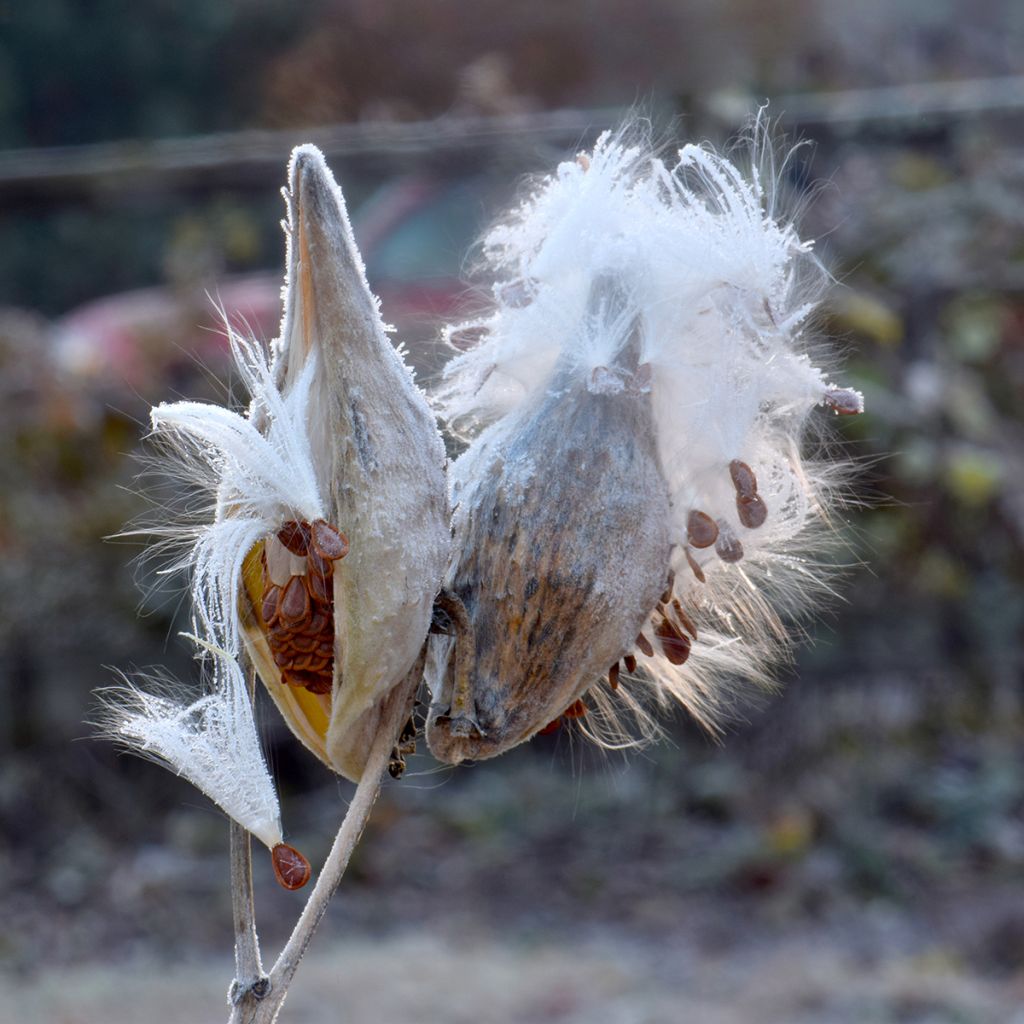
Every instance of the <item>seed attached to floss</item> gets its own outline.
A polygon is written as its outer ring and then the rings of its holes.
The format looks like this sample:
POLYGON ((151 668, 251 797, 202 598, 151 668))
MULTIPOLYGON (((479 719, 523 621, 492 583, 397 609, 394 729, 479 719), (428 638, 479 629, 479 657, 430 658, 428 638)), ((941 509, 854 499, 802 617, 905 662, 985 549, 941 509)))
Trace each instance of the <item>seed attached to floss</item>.
POLYGON ((758 489, 756 475, 748 464, 735 458, 729 465, 729 472, 738 497, 751 497, 757 494, 758 489))
POLYGON ((298 851, 293 847, 284 843, 279 843, 271 850, 273 871, 278 882, 284 889, 291 891, 297 890, 305 886, 311 877, 311 867, 309 861, 298 851))
POLYGON ((742 544, 726 521, 719 521, 719 535, 715 545, 715 550, 718 556, 723 562, 734 563, 742 560, 744 551, 742 544))
POLYGON ((569 719, 577 719, 583 717, 587 714, 587 705, 580 699, 576 699, 563 713, 563 717, 569 719))
POLYGON ((760 496, 756 494, 750 497, 737 497, 737 514, 742 525, 749 529, 755 529, 763 525, 767 518, 767 507, 760 496))
POLYGON ((289 520, 277 531, 277 538, 288 551, 297 556, 304 556, 308 554, 310 537, 310 528, 308 523, 301 521, 289 520))
POLYGON ((700 565, 693 556, 690 550, 687 547, 686 554, 687 562, 696 579, 701 583, 706 583, 706 577, 700 565))
POLYGON ((689 514, 687 524, 688 541, 695 548, 706 548, 714 544, 718 536, 719 529, 714 520, 704 512, 697 510, 692 510, 689 514))
POLYGON ((691 648, 690 638, 680 632, 668 618, 662 618, 656 628, 655 633, 660 642, 664 654, 670 663, 677 666, 685 663, 689 656, 691 648))
POLYGON ((826 391, 823 401, 825 405, 840 415, 855 415, 864 412, 864 402, 862 394, 854 389, 844 388, 831 388, 826 391))
POLYGON ((632 654, 628 654, 623 657, 623 662, 627 673, 632 674, 636 672, 637 666, 637 660, 632 654))
POLYGON ((672 609, 678 620, 694 640, 698 638, 696 626, 683 608, 678 599, 673 598, 672 603, 672 609))
POLYGON ((620 667, 619 662, 615 662, 610 668, 608 672, 608 681, 611 688, 614 691, 618 689, 619 683, 620 667))
POLYGON ((652 657, 654 653, 654 650, 652 645, 645 635, 641 632, 636 639, 636 645, 646 657, 652 657))

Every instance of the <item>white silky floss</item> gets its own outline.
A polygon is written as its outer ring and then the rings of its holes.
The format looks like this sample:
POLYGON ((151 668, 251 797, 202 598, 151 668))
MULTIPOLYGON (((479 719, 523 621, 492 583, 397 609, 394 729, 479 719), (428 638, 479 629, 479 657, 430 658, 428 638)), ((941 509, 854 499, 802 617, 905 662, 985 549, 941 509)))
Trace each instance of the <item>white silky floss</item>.
POLYGON ((283 841, 278 796, 265 764, 253 718, 251 702, 243 673, 229 653, 198 640, 197 644, 211 654, 214 668, 205 694, 189 703, 186 688, 158 679, 146 681, 164 692, 145 691, 131 682, 103 693, 102 725, 106 734, 132 751, 157 762, 192 783, 227 814, 271 849, 283 841))
MULTIPOLYGON (((863 409, 859 393, 833 387, 811 359, 812 342, 804 328, 827 277, 793 226, 773 213, 775 181, 764 182, 757 168, 747 177, 728 160, 696 145, 683 146, 671 164, 627 140, 639 134, 629 129, 602 135, 592 153, 564 163, 483 240, 484 256, 494 277, 495 309, 489 316, 450 328, 448 336, 482 331, 483 341, 450 361, 436 399, 444 416, 467 436, 479 438, 453 466, 454 495, 471 486, 478 449, 515 430, 523 414, 546 394, 555 364, 569 362, 595 394, 633 386, 610 370, 634 323, 640 325, 642 366, 647 363, 658 454, 671 501, 670 523, 677 594, 700 618, 701 635, 686 666, 670 665, 660 653, 634 652, 653 682, 656 700, 673 694, 711 726, 726 686, 738 676, 768 683, 767 666, 786 645, 780 613, 792 613, 827 585, 818 567, 806 559, 827 516, 827 501, 848 467, 802 457, 812 409, 821 403, 846 413, 863 409), (739 459, 753 470, 768 515, 762 525, 750 530, 740 521, 729 466, 739 459), (723 561, 712 547, 687 547, 688 517, 700 511, 742 543, 742 560, 723 561), (615 279, 627 303, 612 323, 586 310, 595 280, 615 279)), ((769 152, 758 124, 753 147, 755 162, 769 152)))
POLYGON ((235 656, 240 648, 238 605, 244 559, 254 545, 290 519, 315 520, 325 518, 324 503, 319 490, 309 435, 309 399, 317 364, 316 352, 311 353, 294 385, 285 394, 277 387, 268 360, 259 344, 244 338, 225 324, 235 366, 252 400, 246 415, 211 404, 187 401, 160 404, 150 412, 153 429, 166 443, 182 479, 197 486, 213 483, 214 521, 195 529, 191 550, 168 571, 190 570, 194 612, 201 627, 218 644, 235 656))

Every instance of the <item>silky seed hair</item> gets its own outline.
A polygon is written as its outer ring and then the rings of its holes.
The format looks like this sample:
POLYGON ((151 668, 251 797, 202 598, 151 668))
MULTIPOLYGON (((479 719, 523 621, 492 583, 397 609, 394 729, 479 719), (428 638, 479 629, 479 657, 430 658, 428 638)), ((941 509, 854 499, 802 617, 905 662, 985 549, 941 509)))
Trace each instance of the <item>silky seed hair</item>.
POLYGON ((448 364, 434 399, 451 430, 470 442, 451 470, 456 491, 469 485, 478 450, 492 444, 549 394, 554 367, 570 364, 592 393, 637 388, 650 392, 659 461, 671 500, 672 584, 613 677, 595 681, 587 700, 593 712, 576 721, 604 745, 620 746, 636 733, 622 718, 637 719, 642 740, 658 731, 645 709, 679 702, 712 731, 731 710, 739 680, 771 686, 775 664, 787 652, 794 618, 813 608, 832 587, 824 550, 833 537, 832 517, 849 474, 849 462, 821 443, 826 415, 861 411, 861 395, 830 382, 831 346, 809 326, 829 278, 784 207, 779 168, 763 117, 757 119, 748 139, 746 168, 706 146, 684 145, 670 157, 656 154, 646 131, 634 124, 601 136, 592 152, 564 162, 485 236, 482 247, 494 299, 487 314, 448 328, 460 350, 448 364), (588 316, 588 297, 601 277, 617 279, 628 299, 614 322, 588 316), (627 382, 610 369, 639 323, 642 371, 627 382), (466 351, 465 338, 480 338, 466 351))
POLYGON ((226 651, 193 637, 201 654, 205 656, 208 673, 203 691, 197 697, 193 690, 161 673, 132 678, 121 674, 122 685, 100 691, 101 706, 97 723, 105 735, 125 748, 162 765, 192 783, 227 814, 271 849, 283 841, 278 798, 260 746, 248 686, 236 660, 226 651))

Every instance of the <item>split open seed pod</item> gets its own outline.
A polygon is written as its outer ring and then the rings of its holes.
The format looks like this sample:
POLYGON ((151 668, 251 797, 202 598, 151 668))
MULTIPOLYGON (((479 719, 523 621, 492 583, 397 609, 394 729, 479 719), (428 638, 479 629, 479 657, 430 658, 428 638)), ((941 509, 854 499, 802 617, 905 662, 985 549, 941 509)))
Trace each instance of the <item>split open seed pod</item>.
POLYGON ((402 358, 388 338, 351 232, 342 194, 318 150, 305 145, 294 151, 289 170, 285 312, 272 366, 276 387, 285 398, 298 386, 310 388, 305 413, 309 449, 324 513, 322 519, 287 518, 249 552, 243 568, 240 625, 246 650, 266 688, 296 736, 337 773, 358 780, 388 697, 414 667, 424 642, 450 546, 444 448, 433 415, 402 358), (305 379, 311 359, 315 365, 311 382, 305 379))

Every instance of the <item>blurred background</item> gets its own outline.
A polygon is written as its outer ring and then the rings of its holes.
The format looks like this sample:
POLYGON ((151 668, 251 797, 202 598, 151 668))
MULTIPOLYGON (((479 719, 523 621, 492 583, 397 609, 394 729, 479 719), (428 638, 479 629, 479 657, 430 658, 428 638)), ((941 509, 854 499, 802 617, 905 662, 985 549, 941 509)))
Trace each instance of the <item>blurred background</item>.
MULTIPOLYGON (((564 730, 478 768, 443 770, 423 755, 384 794, 351 870, 284 1010, 287 1021, 783 1023, 806 1022, 1024 1022, 1024 419, 1024 6, 1014 0, 646 0, 311 0, 39 1, 0 4, 0 919, 0 1021, 131 1022, 219 1021, 231 968, 226 824, 186 783, 89 737, 91 691, 112 681, 111 667, 166 665, 184 679, 192 674, 174 592, 140 597, 132 544, 103 541, 144 509, 134 480, 148 406, 169 397, 222 398, 228 369, 213 300, 267 340, 276 334, 283 255, 281 186, 291 145, 310 140, 322 146, 349 199, 372 284, 427 383, 438 364, 437 324, 468 301, 473 241, 528 174, 552 168, 638 104, 668 136, 727 142, 766 98, 788 137, 808 139, 787 181, 837 281, 826 313, 847 354, 844 382, 865 390, 868 413, 838 426, 863 469, 858 489, 872 508, 847 514, 846 587, 798 653, 780 696, 750 704, 718 745, 680 716, 663 745, 626 758, 592 752, 564 730)), ((350 791, 305 755, 267 708, 259 709, 291 839, 317 863, 325 853, 350 791)), ((256 905, 266 954, 272 955, 298 915, 302 895, 280 892, 259 856, 256 905)))

